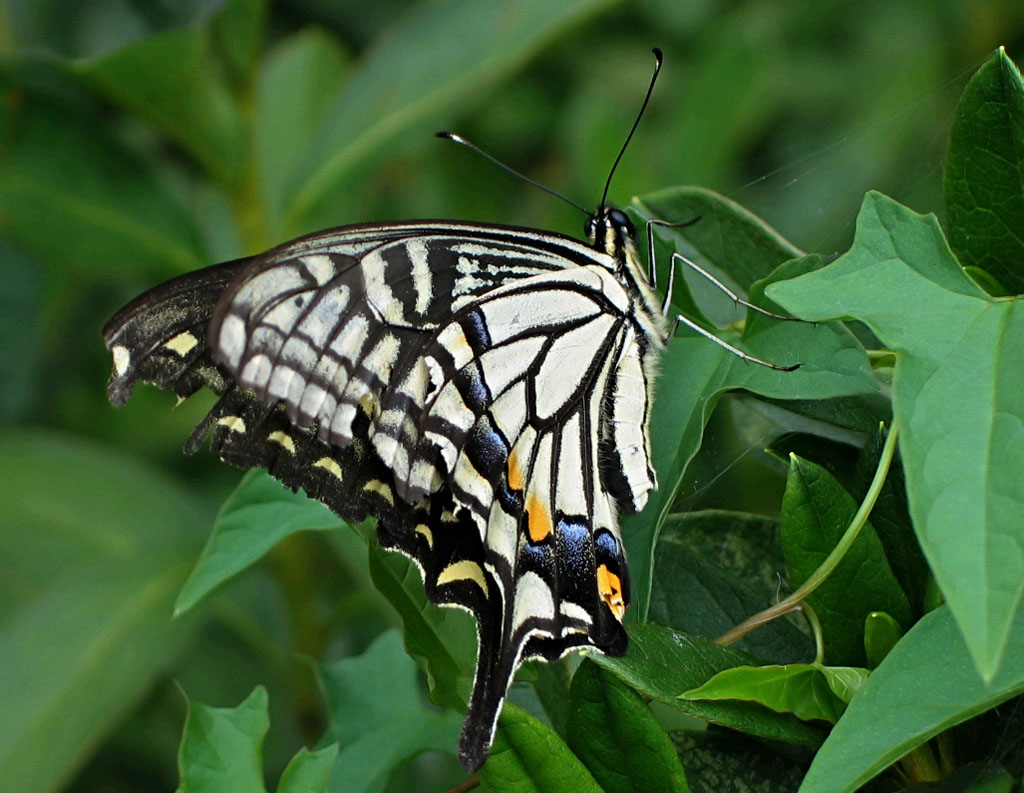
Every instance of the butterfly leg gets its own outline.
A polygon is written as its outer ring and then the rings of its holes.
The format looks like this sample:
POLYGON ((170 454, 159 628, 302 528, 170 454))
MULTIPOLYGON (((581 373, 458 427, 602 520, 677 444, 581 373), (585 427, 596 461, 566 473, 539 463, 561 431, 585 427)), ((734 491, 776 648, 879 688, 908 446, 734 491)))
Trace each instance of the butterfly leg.
POLYGON ((676 252, 672 254, 669 282, 669 288, 666 292, 666 299, 662 307, 663 315, 667 316, 671 299, 675 273, 677 264, 685 265, 709 281, 736 303, 763 315, 784 321, 802 321, 795 317, 782 315, 769 311, 751 303, 740 296, 714 275, 690 259, 676 252))
POLYGON ((683 315, 679 314, 675 318, 669 338, 674 337, 679 324, 683 324, 695 331, 702 336, 712 341, 743 360, 761 365, 779 371, 794 371, 802 365, 800 364, 786 366, 769 362, 751 355, 730 344, 683 315))
MULTIPOLYGON (((672 222, 656 219, 651 219, 646 222, 646 231, 648 247, 648 282, 652 289, 656 289, 657 276, 654 257, 654 236, 653 227, 656 226, 675 228, 685 227, 696 223, 702 218, 698 217, 686 221, 672 222)), ((672 282, 672 275, 670 272, 670 285, 672 282)), ((671 296, 671 286, 667 293, 671 296)))

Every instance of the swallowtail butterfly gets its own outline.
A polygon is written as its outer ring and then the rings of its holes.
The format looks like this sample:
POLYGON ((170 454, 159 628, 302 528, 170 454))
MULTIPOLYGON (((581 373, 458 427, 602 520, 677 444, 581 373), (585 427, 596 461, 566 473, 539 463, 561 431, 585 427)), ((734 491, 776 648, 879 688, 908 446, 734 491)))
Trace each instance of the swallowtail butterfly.
POLYGON ((487 757, 502 702, 515 671, 526 659, 554 660, 579 647, 619 655, 628 647, 622 620, 630 601, 630 583, 617 514, 642 510, 656 484, 650 449, 651 386, 659 354, 670 337, 667 300, 659 300, 637 254, 635 229, 625 214, 603 203, 586 222, 587 244, 558 234, 514 227, 442 221, 356 225, 305 236, 262 254, 183 275, 146 292, 116 313, 103 330, 114 364, 107 394, 115 407, 125 405, 137 380, 149 382, 185 397, 205 385, 221 397, 186 443, 186 452, 196 452, 211 431, 213 451, 241 468, 263 467, 290 488, 301 488, 349 522, 377 517, 379 542, 416 560, 433 603, 466 608, 476 617, 479 644, 476 677, 458 753, 465 768, 475 771, 487 757))

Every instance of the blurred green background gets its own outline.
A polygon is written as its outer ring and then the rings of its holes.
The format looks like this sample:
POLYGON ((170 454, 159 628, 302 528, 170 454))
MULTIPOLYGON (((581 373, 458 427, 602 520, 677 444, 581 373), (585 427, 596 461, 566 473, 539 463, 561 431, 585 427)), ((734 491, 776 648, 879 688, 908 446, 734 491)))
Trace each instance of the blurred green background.
MULTIPOLYGON (((171 411, 172 397, 143 387, 122 412, 109 407, 103 389, 110 365, 99 331, 110 314, 141 291, 176 273, 245 254, 330 225, 424 217, 469 219, 539 227, 579 236, 583 219, 577 211, 513 179, 472 154, 432 136, 439 129, 456 129, 503 161, 585 205, 594 205, 643 95, 653 64, 650 47, 662 47, 666 62, 653 102, 611 185, 612 202, 684 182, 717 189, 766 219, 797 246, 830 256, 846 249, 864 190, 878 188, 920 212, 941 210, 941 169, 954 103, 970 75, 999 44, 1019 63, 1024 55, 1024 4, 1017 0, 820 0, 816 3, 643 0, 377 2, 281 1, 8 0, 0 9, 0 488, 0 787, 22 790, 167 790, 176 785, 175 752, 185 708, 176 684, 210 705, 235 705, 259 682, 270 688, 272 727, 265 750, 271 780, 299 745, 317 741, 324 721, 311 663, 356 653, 395 619, 369 585, 359 539, 334 533, 294 537, 199 609, 168 623, 173 598, 200 549, 216 510, 241 475, 205 454, 184 458, 182 443, 212 401, 200 395, 171 411)), ((390 789, 440 789, 462 778, 453 758, 438 756, 413 761, 391 779, 390 789)), ((748 448, 720 443, 718 462, 703 462, 717 476, 748 448)), ((694 492, 727 498, 737 487, 695 476, 694 492)), ((773 500, 747 492, 750 503, 773 500)))

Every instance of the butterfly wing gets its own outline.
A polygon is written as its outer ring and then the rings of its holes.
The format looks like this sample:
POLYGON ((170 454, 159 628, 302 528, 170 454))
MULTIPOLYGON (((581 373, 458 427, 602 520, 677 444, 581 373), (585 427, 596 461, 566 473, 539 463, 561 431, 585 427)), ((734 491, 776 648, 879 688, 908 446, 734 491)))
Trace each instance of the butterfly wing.
MULTIPOLYGON (((599 454, 602 435, 608 431, 608 402, 620 399, 631 367, 627 362, 636 351, 630 318, 608 295, 622 297, 614 280, 601 268, 592 266, 510 284, 483 297, 446 327, 425 357, 439 361, 444 375, 422 421, 421 449, 439 447, 448 485, 470 526, 459 528, 463 548, 472 537, 472 547, 434 579, 454 588, 477 615, 480 647, 475 685, 460 745, 462 764, 474 769, 485 760, 502 700, 518 664, 529 658, 556 659, 574 648, 587 647, 618 655, 625 651, 627 638, 620 621, 629 599, 628 576, 616 519, 617 501, 606 485, 607 469, 599 454)), ((409 536, 386 539, 416 556, 426 550, 423 540, 409 536)))
POLYGON ((455 224, 400 224, 342 229, 305 238, 255 258, 186 275, 132 302, 109 322, 104 334, 116 360, 110 399, 122 405, 137 378, 186 394, 205 383, 223 396, 185 447, 193 452, 212 427, 214 451, 242 467, 263 466, 290 487, 301 487, 350 521, 376 515, 381 543, 412 556, 423 570, 427 593, 434 602, 468 608, 477 618, 480 648, 474 690, 460 748, 463 765, 476 769, 486 757, 500 706, 516 667, 528 657, 553 659, 580 645, 620 654, 627 644, 620 621, 630 592, 616 517, 617 504, 639 510, 654 484, 646 438, 648 350, 631 318, 630 297, 613 276, 613 260, 572 239, 525 230, 455 224))

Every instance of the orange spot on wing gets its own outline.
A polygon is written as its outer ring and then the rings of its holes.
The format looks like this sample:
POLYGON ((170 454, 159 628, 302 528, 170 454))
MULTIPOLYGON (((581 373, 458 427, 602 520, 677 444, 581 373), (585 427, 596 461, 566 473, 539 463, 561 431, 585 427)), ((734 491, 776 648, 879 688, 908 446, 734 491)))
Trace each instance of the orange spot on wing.
POLYGON ((621 580, 618 575, 610 571, 606 565, 602 564, 597 568, 597 582, 600 595, 616 618, 621 621, 625 613, 625 604, 622 597, 621 580))
POLYGON ((524 485, 522 472, 514 449, 509 455, 508 462, 508 486, 514 490, 522 490, 524 485))
POLYGON ((535 543, 541 542, 549 536, 552 530, 551 518, 548 511, 535 494, 531 494, 527 504, 528 530, 530 540, 535 543))

